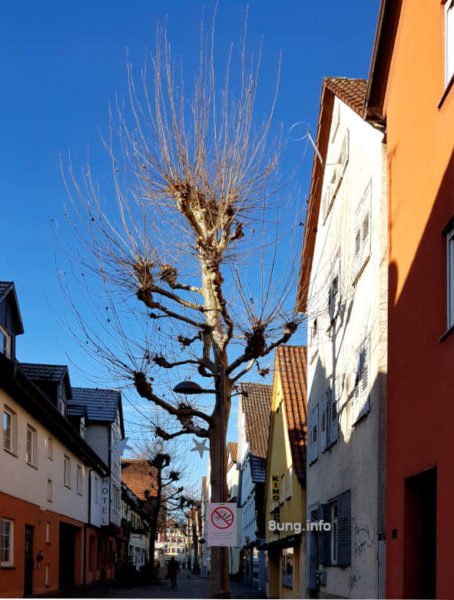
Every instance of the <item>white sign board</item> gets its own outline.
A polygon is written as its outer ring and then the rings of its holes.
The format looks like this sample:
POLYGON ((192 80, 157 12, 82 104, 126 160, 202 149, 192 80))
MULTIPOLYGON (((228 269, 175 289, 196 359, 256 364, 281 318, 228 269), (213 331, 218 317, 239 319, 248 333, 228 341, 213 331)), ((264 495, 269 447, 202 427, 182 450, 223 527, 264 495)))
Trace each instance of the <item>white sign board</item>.
POLYGON ((235 503, 209 503, 207 509, 207 545, 217 547, 221 546, 234 547, 237 545, 237 507, 235 503))

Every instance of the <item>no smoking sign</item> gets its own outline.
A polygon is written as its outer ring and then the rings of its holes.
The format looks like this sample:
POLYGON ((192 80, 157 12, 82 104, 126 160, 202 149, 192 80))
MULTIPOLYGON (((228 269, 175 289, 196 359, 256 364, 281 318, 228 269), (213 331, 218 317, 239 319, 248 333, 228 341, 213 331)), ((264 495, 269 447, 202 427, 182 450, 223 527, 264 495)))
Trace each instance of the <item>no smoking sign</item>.
POLYGON ((235 503, 210 503, 207 508, 207 542, 209 546, 237 546, 237 508, 235 503))

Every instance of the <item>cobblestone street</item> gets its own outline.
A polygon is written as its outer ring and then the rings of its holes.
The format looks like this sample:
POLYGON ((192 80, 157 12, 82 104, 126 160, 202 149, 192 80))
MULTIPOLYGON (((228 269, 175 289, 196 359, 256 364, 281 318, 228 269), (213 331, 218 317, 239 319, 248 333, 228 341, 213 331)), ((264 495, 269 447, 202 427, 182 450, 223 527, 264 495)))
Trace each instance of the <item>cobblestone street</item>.
MULTIPOLYGON (((113 584, 107 585, 97 585, 89 586, 81 590, 81 588, 63 592, 51 597, 60 598, 77 598, 81 597, 100 598, 209 598, 209 579, 196 576, 189 576, 184 571, 178 578, 178 583, 176 588, 172 589, 166 580, 161 580, 158 584, 129 587, 121 587, 113 584)), ((231 597, 235 599, 254 599, 265 598, 264 594, 260 592, 255 588, 245 584, 231 581, 231 597)))

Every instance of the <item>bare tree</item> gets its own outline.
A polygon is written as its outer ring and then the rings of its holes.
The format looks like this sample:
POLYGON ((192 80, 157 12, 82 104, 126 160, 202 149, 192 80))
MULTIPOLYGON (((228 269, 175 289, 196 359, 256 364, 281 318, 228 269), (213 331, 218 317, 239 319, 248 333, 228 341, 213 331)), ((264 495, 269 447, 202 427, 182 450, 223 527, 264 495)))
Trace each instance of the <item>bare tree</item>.
MULTIPOLYGON (((76 215, 71 217, 80 242, 76 258, 100 275, 106 292, 109 328, 103 333, 95 330, 70 293, 72 305, 93 356, 106 362, 124 379, 131 381, 137 393, 173 419, 171 427, 156 427, 156 433, 166 441, 190 434, 209 439, 211 465, 218 465, 225 457, 225 434, 229 418, 233 385, 255 366, 262 375, 268 372, 259 363, 278 346, 287 343, 300 325, 300 318, 286 303, 295 280, 297 253, 289 256, 286 265, 279 264, 277 229, 280 203, 278 167, 281 142, 271 131, 279 79, 279 66, 266 119, 257 119, 255 110, 261 54, 253 55, 246 50, 246 29, 238 49, 232 45, 227 55, 225 72, 219 85, 215 70, 214 25, 206 34, 202 25, 198 73, 189 96, 183 69, 177 68, 165 29, 158 30, 156 47, 146 62, 139 87, 132 69, 128 64, 129 110, 118 104, 111 114, 110 137, 103 141, 111 159, 113 184, 104 197, 89 167, 77 178, 70 167, 65 176, 76 215), (177 369, 212 382, 204 386, 210 400, 183 401, 163 391, 161 374, 177 369), (115 343, 112 328, 118 333, 115 343)), ((226 554, 212 547, 212 594, 219 593, 220 571, 228 569, 226 554)), ((212 502, 226 499, 225 469, 211 468, 212 502)), ((95 310, 93 318, 101 319, 95 310)))

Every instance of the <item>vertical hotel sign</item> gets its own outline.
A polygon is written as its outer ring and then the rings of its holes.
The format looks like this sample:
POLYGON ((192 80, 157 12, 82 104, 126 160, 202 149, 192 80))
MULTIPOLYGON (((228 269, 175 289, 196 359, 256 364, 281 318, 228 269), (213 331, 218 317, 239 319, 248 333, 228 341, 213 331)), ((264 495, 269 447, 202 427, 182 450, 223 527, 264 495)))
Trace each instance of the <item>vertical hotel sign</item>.
POLYGON ((103 478, 101 486, 100 500, 101 506, 101 525, 109 525, 110 519, 110 501, 109 503, 110 497, 110 478, 103 478))

